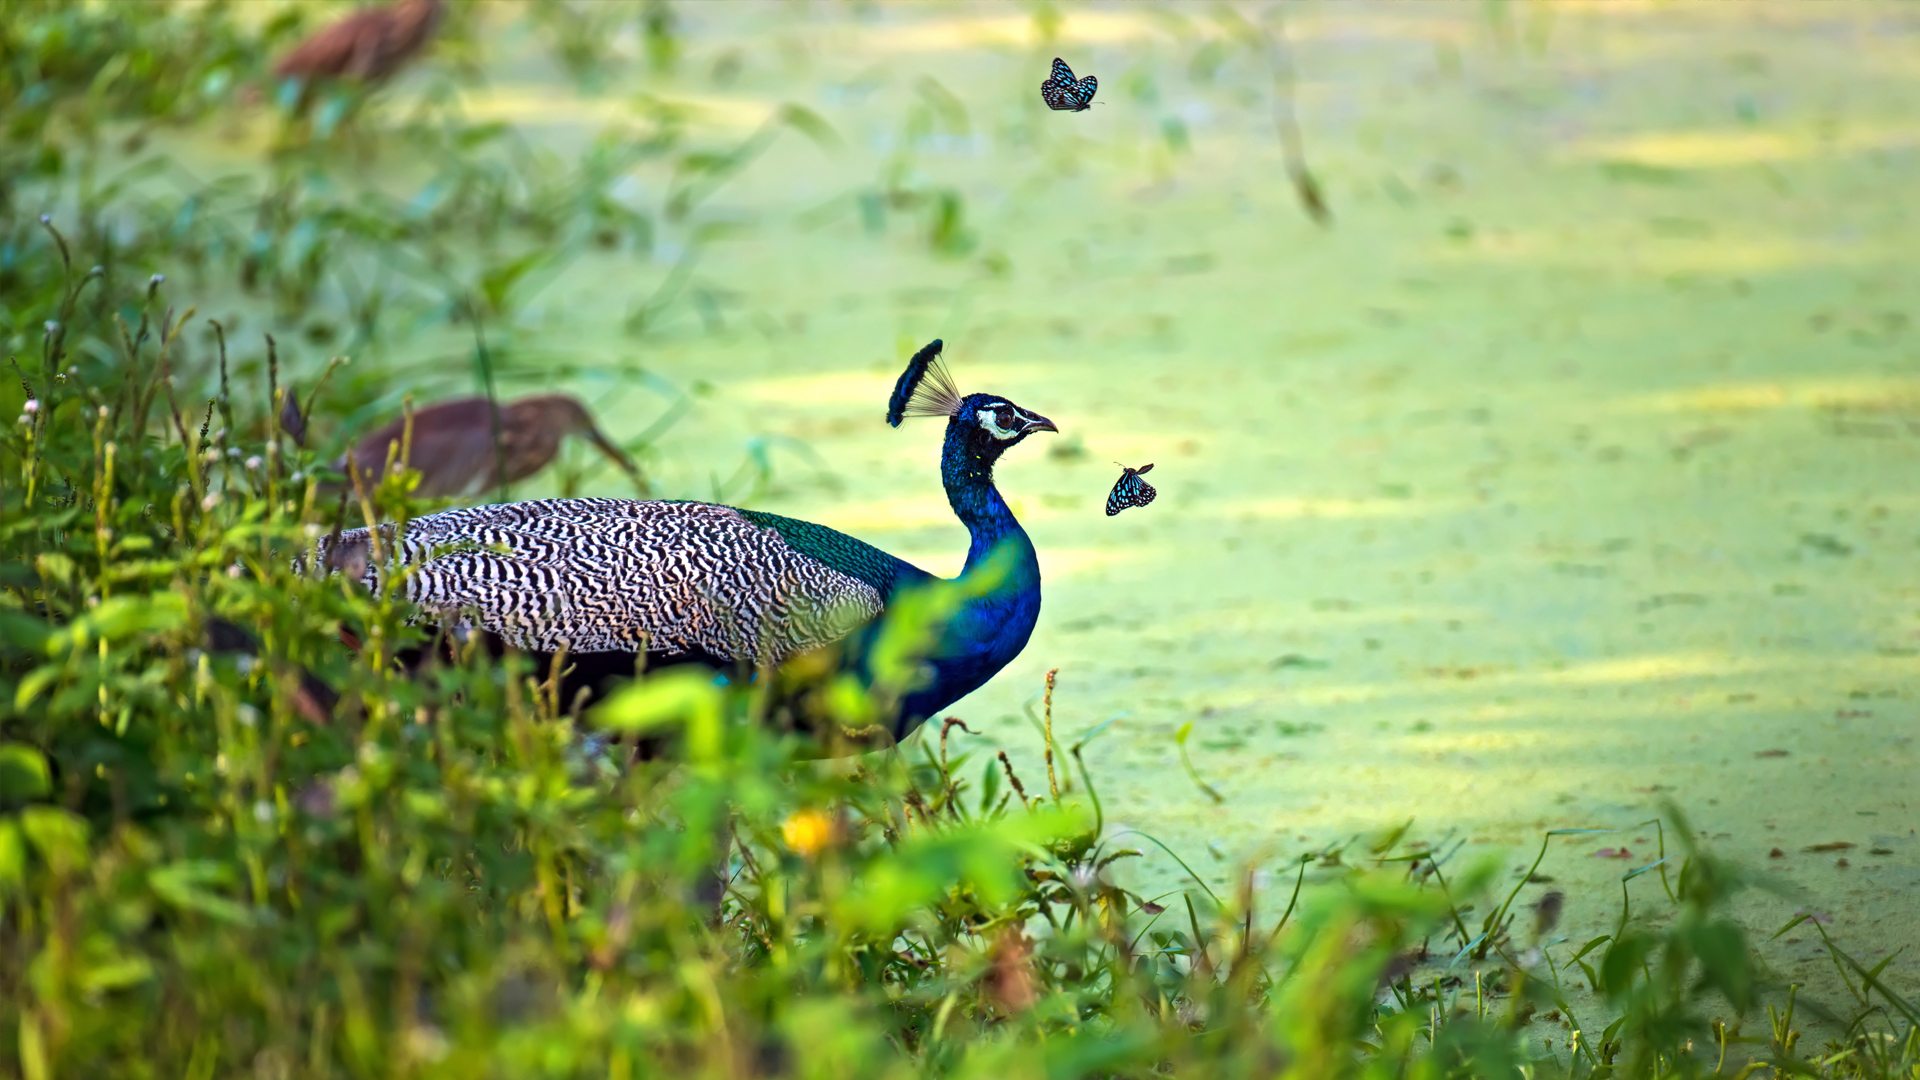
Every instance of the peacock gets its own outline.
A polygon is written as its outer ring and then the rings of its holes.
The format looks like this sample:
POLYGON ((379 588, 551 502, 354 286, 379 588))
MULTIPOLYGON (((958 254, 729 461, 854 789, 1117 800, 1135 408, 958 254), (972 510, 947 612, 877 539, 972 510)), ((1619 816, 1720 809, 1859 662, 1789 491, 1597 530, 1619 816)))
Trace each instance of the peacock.
POLYGON ((721 673, 770 670, 803 656, 827 659, 831 669, 869 677, 885 614, 914 590, 956 584, 958 601, 934 632, 917 684, 900 696, 886 724, 895 740, 991 679, 1023 650, 1038 620, 1042 578, 1034 545, 994 484, 993 466, 1005 452, 1036 432, 1058 432, 1054 422, 995 393, 960 394, 940 359, 943 344, 937 338, 914 355, 892 393, 886 421, 897 428, 905 416, 947 418, 940 473, 952 509, 971 535, 966 561, 958 578, 945 580, 849 535, 818 524, 759 511, 701 502, 595 498, 545 499, 454 509, 415 518, 402 530, 380 525, 378 540, 362 527, 320 542, 317 564, 357 575, 371 587, 403 565, 399 582, 426 622, 480 635, 493 650, 511 646, 546 664, 564 650, 565 695, 664 666, 701 663, 721 673))

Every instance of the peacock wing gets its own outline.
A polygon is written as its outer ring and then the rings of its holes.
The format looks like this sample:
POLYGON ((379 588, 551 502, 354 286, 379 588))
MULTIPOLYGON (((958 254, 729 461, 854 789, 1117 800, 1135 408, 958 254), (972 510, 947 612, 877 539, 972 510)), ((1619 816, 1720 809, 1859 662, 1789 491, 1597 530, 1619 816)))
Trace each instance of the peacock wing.
MULTIPOLYGON (((795 653, 836 642, 881 612, 894 575, 908 565, 830 529, 710 504, 603 499, 553 499, 461 509, 425 516, 410 523, 392 557, 405 566, 404 593, 429 614, 483 628, 522 650, 706 655, 731 662, 776 663, 795 653), (818 544, 821 534, 831 534, 850 557, 818 544), (815 532, 782 531, 789 524, 815 532)), ((341 548, 366 541, 364 529, 339 539, 341 548)))

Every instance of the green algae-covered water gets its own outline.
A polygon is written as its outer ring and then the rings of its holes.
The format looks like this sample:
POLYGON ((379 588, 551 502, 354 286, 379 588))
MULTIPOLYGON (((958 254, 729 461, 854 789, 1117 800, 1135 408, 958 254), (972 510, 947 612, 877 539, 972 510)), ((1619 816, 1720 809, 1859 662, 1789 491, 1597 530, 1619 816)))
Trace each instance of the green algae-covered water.
MULTIPOLYGON (((1808 908, 1858 957, 1920 942, 1920 747, 1916 747, 1920 433, 1919 220, 1920 12, 1900 5, 1899 4, 1317 4, 1284 8, 1295 112, 1334 219, 1321 228, 1299 208, 1276 132, 1274 65, 1235 22, 1198 7, 1029 9, 961 4, 850 6, 682 5, 683 63, 671 78, 617 62, 605 88, 579 91, 529 43, 490 41, 500 62, 460 106, 569 155, 649 95, 689 106, 706 129, 744 138, 784 103, 804 104, 835 128, 837 146, 786 134, 702 204, 698 219, 732 226, 700 251, 696 272, 724 305, 633 339, 621 327, 674 263, 671 233, 650 258, 594 253, 571 262, 521 310, 517 332, 568 359, 547 384, 587 395, 616 439, 640 433, 662 410, 633 370, 703 389, 655 463, 662 491, 704 497, 756 436, 790 436, 760 507, 838 527, 941 573, 957 570, 967 544, 938 487, 935 425, 881 423, 891 382, 914 347, 940 336, 962 390, 994 390, 1055 419, 1064 435, 1011 454, 999 482, 1039 548, 1047 587, 1040 627, 1022 658, 954 710, 1036 778, 1041 745, 1025 713, 1057 667, 1056 722, 1064 742, 1106 724, 1085 752, 1111 820, 1154 834, 1217 886, 1251 864, 1276 875, 1295 855, 1412 818, 1415 833, 1508 852, 1518 874, 1549 828, 1622 826, 1626 832, 1560 841, 1541 870, 1571 897, 1568 934, 1605 930, 1623 871, 1655 859, 1650 820, 1670 795, 1714 847, 1782 888, 1749 894, 1743 914, 1761 936, 1808 908), (1100 79, 1099 105, 1078 115, 1046 112, 1037 91, 1054 54, 1100 79), (1110 519, 1101 511, 1119 463, 1156 463, 1157 503, 1110 519), (1184 774, 1175 737, 1189 723, 1192 765, 1222 796, 1215 802, 1184 774)), ((1764 947, 1779 972, 1839 1004, 1830 961, 1805 926, 1764 947)), ((235 134, 201 149, 205 168, 244 167, 259 147, 235 134)), ((1150 891, 1179 885, 1181 869, 1157 854, 1132 871, 1150 891)), ((434 77, 420 72, 394 88, 398 102, 434 77)), ((405 173, 392 150, 370 168, 405 173)), ((443 388, 472 387, 454 364, 443 388)))

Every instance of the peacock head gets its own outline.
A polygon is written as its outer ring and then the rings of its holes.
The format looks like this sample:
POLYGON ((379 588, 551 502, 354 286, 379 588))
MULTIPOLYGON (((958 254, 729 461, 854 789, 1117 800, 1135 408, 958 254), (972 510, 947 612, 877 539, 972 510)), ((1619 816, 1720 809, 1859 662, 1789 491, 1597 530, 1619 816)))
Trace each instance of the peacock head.
POLYGON ((972 458, 990 462, 1035 431, 1058 432, 1052 420, 997 395, 980 393, 961 397, 940 359, 943 342, 938 338, 916 353, 898 380, 891 399, 887 419, 889 424, 897 427, 905 416, 948 417, 948 443, 958 439, 972 458))
POLYGON ((966 441, 972 455, 990 461, 1034 432, 1058 432, 1057 426, 1050 420, 996 394, 971 394, 961 400, 949 423, 950 437, 957 435, 966 441))

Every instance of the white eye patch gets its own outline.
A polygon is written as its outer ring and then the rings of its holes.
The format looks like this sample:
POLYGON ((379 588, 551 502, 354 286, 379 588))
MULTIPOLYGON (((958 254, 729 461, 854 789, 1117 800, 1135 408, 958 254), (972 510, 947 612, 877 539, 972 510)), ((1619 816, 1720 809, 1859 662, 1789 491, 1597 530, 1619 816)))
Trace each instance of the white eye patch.
POLYGON ((1020 434, 1016 431, 1010 431, 1001 427, 998 422, 998 411, 991 409, 981 409, 976 412, 977 419, 981 427, 994 438, 1004 441, 1015 439, 1020 434))

